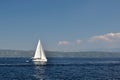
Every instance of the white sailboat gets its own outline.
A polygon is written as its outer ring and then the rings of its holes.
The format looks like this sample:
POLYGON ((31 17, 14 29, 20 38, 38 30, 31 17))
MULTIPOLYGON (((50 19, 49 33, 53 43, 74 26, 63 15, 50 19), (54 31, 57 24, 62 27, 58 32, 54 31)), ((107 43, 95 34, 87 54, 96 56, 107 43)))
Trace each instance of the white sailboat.
POLYGON ((40 40, 39 39, 38 43, 34 56, 32 59, 32 61, 39 62, 47 62, 47 59, 43 50, 40 40))

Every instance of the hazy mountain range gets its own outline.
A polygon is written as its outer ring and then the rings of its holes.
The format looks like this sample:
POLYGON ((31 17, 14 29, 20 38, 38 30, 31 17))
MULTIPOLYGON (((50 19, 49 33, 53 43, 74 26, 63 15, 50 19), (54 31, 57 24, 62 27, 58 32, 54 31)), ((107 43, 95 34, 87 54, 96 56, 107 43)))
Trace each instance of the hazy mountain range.
MULTIPOLYGON (((99 57, 120 57, 120 52, 109 52, 105 51, 107 52, 103 51, 89 51, 75 52, 64 52, 50 51, 45 51, 46 56, 49 57, 96 57, 94 58, 99 57)), ((34 55, 34 51, 30 50, 32 51, 15 50, 0 50, 0 57, 32 57, 34 55)))

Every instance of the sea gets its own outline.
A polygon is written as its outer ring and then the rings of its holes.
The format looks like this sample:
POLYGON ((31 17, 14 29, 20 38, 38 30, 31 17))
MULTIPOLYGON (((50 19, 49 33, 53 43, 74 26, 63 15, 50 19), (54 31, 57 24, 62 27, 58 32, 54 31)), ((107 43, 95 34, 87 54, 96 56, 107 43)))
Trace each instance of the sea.
POLYGON ((59 58, 48 58, 48 62, 46 64, 38 65, 34 64, 34 62, 32 62, 31 58, 26 57, 24 58, 15 58, 3 57, 1 58, 0 59, 0 80, 120 80, 120 58, 65 58, 67 57, 59 58))

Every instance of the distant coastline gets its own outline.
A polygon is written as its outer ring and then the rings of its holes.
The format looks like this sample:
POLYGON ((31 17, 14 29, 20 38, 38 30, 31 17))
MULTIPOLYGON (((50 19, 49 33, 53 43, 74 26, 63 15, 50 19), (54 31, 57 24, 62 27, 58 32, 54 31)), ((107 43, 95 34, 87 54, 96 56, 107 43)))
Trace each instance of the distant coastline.
MULTIPOLYGON (((120 52, 116 52, 112 51, 114 52, 104 51, 86 51, 72 52, 67 52, 53 51, 45 51, 47 57, 75 57, 90 58, 100 58, 107 57, 111 57, 115 58, 116 57, 120 57, 120 52)), ((0 49, 0 57, 32 57, 34 53, 34 51, 32 50, 14 50, 0 49)))

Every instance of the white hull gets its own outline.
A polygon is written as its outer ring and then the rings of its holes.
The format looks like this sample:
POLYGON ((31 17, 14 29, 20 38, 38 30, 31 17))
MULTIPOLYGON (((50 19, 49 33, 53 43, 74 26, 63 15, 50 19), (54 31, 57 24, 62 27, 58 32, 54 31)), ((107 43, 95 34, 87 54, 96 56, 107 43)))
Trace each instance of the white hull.
POLYGON ((37 59, 33 58, 32 61, 36 61, 43 62, 47 62, 47 60, 43 59, 37 59))
POLYGON ((36 65, 46 65, 47 61, 42 61, 44 60, 35 59, 37 60, 33 60, 33 63, 36 65))

